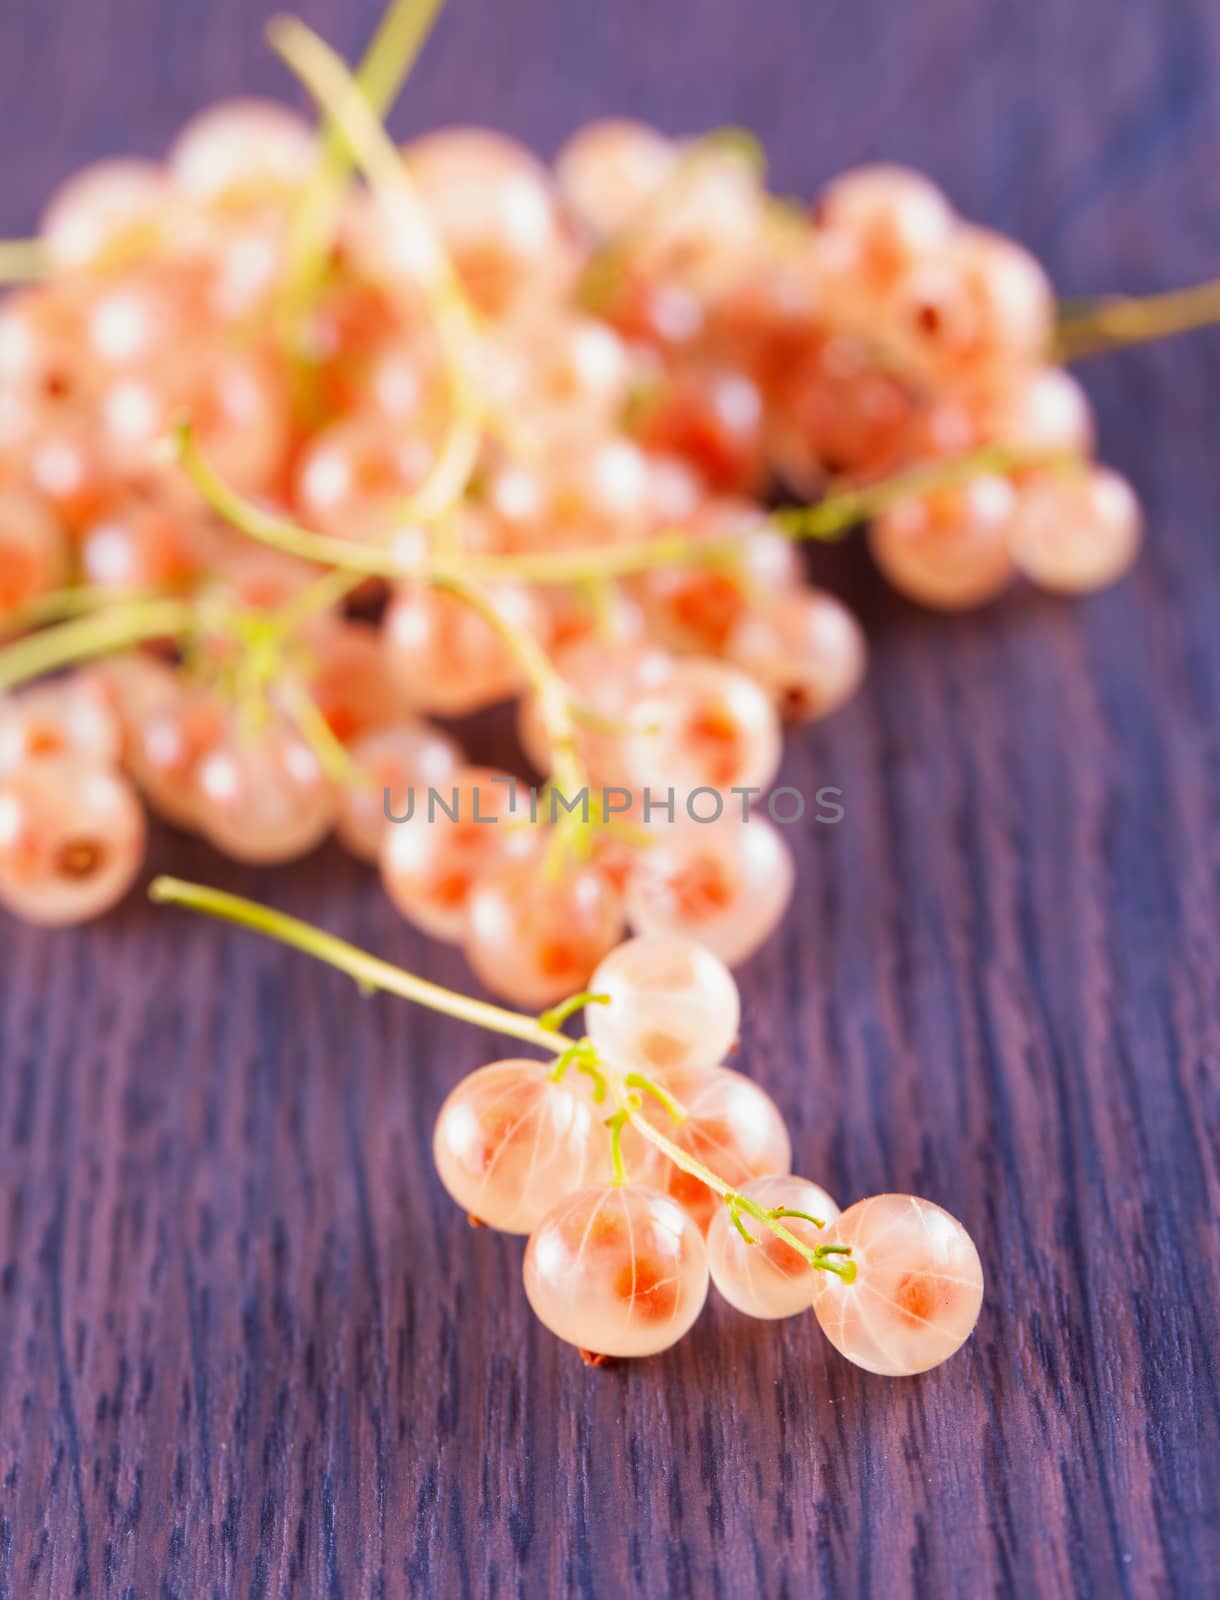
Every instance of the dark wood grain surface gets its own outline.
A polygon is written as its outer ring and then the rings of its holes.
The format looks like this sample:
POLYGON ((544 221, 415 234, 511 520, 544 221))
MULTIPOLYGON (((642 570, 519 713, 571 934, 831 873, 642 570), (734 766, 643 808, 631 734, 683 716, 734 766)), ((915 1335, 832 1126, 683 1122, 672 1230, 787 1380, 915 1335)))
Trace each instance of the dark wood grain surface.
MULTIPOLYGON (((47 936, 0 919, 0 1596, 586 1596, 1160 1596, 1216 1593, 1220 982, 1220 452, 1217 447, 1220 334, 1098 362, 1088 370, 1108 456, 1135 479, 1150 508, 1150 547, 1133 579, 1080 606, 1019 594, 973 619, 929 619, 887 595, 855 549, 819 561, 865 615, 876 650, 867 689, 851 710, 795 742, 789 780, 845 789, 846 821, 801 831, 799 900, 787 928, 745 971, 744 1060, 790 1117, 799 1166, 846 1201, 885 1188, 925 1193, 962 1218, 980 1245, 990 1287, 976 1337, 961 1356, 922 1380, 880 1381, 841 1362, 808 1319, 770 1327, 712 1303, 690 1338, 667 1356, 619 1371, 588 1372, 530 1318, 520 1282, 520 1243, 466 1227, 430 1168, 430 1123, 449 1085, 500 1047, 247 938, 133 901, 98 929, 47 936)), ((780 186, 802 194, 848 163, 889 154, 926 166, 968 212, 1015 232, 1045 255, 1064 293, 1160 287, 1220 272, 1220 13, 1212 0, 674 0, 669 4, 454 0, 393 126, 485 119, 550 150, 577 120, 618 109, 682 130, 743 122, 765 135, 780 186)), ((267 0, 5 0, 0 15, 0 231, 28 229, 51 182, 99 152, 157 151, 192 108, 231 91, 287 89, 259 39, 267 0)), ((408 931, 366 873, 330 849, 291 871, 247 874, 166 833, 149 863, 259 894, 444 981, 465 982, 461 960, 408 931)), ((310 0, 300 9, 350 55, 372 27, 375 0, 310 0)))

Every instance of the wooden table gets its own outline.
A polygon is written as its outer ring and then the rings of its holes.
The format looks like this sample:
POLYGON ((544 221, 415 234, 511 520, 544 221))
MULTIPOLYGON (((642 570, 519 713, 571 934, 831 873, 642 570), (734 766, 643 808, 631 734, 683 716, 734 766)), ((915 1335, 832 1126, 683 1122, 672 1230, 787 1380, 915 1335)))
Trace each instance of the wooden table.
MULTIPOLYGON (((46 936, 0 921, 0 1596, 248 1596, 1152 1596, 1214 1593, 1217 1565, 1217 1062, 1220 1057, 1220 559, 1216 401, 1220 337, 1211 334, 1089 367, 1107 456, 1133 477, 1150 507, 1149 549, 1133 579, 1079 606, 1021 593, 975 618, 934 619, 890 597, 855 548, 817 562, 866 617, 875 653, 867 689, 851 710, 793 742, 786 781, 845 790, 844 823, 799 831, 800 891, 786 930, 746 969, 743 1063, 790 1117, 799 1164, 845 1201, 887 1188, 927 1194, 963 1219, 980 1245, 990 1286, 976 1337, 947 1367, 913 1382, 875 1380, 838 1359, 809 1318, 769 1327, 711 1304, 691 1338, 665 1357, 619 1371, 588 1371, 527 1314, 517 1241, 468 1229, 431 1171, 430 1124, 446 1089, 499 1045, 385 998, 365 1003, 338 977, 250 938, 132 901, 98 929, 46 936)), ((1048 260, 1065 294, 1167 287, 1220 269, 1220 12, 1203 0, 922 0, 568 4, 561 0, 454 0, 394 128, 483 119, 550 149, 581 118, 617 109, 684 130, 741 122, 765 135, 779 187, 803 194, 853 161, 899 156, 933 172, 967 213, 1020 235, 1048 260)), ((102 151, 158 151, 185 114, 214 96, 286 85, 259 42, 266 0, 185 8, 144 0, 7 0, 0 28, 1 227, 27 229, 49 184, 102 151)), ((366 873, 330 849, 297 869, 248 874, 167 833, 149 865, 246 889, 446 982, 465 982, 462 961, 408 931, 366 873)), ((303 13, 351 54, 372 26, 373 1, 310 0, 303 13)))

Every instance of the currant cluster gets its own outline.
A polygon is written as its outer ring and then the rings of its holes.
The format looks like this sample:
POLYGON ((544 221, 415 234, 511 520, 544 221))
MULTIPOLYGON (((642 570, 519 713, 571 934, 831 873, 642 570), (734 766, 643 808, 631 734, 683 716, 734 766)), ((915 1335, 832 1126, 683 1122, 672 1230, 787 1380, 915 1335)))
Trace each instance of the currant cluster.
POLYGON ((526 1286, 547 1324, 606 1355, 662 1348, 698 1314, 710 1272, 734 1303, 765 1316, 812 1303, 835 1343, 874 1371, 918 1371, 962 1342, 979 1307, 978 1259, 960 1227, 925 1202, 884 1196, 838 1215, 824 1193, 793 1177, 783 1121, 764 1094, 721 1064, 737 1032, 737 994, 730 975, 777 927, 793 890, 793 859, 766 801, 782 757, 782 723, 828 716, 853 696, 867 664, 862 629, 840 600, 806 581, 797 543, 868 522, 876 563, 910 597, 946 609, 990 600, 1019 572, 1051 590, 1092 590, 1126 570, 1140 540, 1140 510, 1123 480, 1093 463, 1089 404, 1054 355, 1215 317, 1210 289, 1147 318, 1126 304, 1056 335, 1054 298, 1039 265, 1018 245, 958 220, 934 185, 900 168, 867 168, 837 180, 809 212, 768 195, 753 144, 733 133, 679 143, 631 122, 597 122, 574 135, 549 169, 513 141, 482 129, 445 129, 396 150, 379 120, 438 6, 397 0, 356 77, 301 23, 274 23, 273 42, 325 111, 323 132, 272 102, 228 101, 191 120, 162 161, 110 160, 83 170, 51 197, 35 242, 0 247, 0 277, 22 261, 34 277, 0 303, 0 661, 0 905, 35 922, 78 922, 111 908, 138 875, 146 836, 143 806, 245 863, 294 861, 331 833, 377 870, 403 917, 439 940, 460 943, 487 989, 536 1011, 595 985, 588 1042, 508 1028, 560 1052, 556 1068, 502 1061, 458 1087, 438 1126, 437 1161, 448 1187, 481 1221, 530 1234, 526 1286), (515 699, 522 746, 547 779, 542 794, 472 760, 446 721, 515 699), (814 505, 768 512, 778 489, 814 505), (594 1108, 610 1093, 611 1133, 594 1108))

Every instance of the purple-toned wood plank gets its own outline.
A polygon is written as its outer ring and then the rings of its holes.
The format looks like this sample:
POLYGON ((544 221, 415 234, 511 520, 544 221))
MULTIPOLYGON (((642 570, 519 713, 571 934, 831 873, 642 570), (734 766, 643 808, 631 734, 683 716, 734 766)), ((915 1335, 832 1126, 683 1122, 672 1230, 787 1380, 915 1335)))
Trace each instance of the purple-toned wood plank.
MULTIPOLYGON (((976 1339, 945 1369, 906 1384, 870 1378, 839 1361, 809 1320, 764 1327, 714 1304, 681 1348, 630 1370, 588 1372, 530 1319, 519 1280, 520 1243, 468 1229, 430 1170, 430 1122, 449 1085, 500 1047, 235 934, 132 903, 98 929, 47 936, 0 919, 0 1596, 671 1596, 1202 1594, 1217 1566, 1217 1064, 1220 1059, 1220 575, 1214 409, 1220 336, 1100 362, 1089 373, 1108 456, 1134 477, 1150 507, 1150 548, 1132 581, 1082 606, 1019 595, 974 619, 927 619, 884 593, 858 550, 819 558, 869 622, 875 666, 860 702, 792 747, 790 780, 846 790, 846 821, 801 834, 799 902, 786 929, 746 970, 743 1062, 790 1116, 799 1165, 845 1201, 886 1187, 924 1192, 963 1218, 980 1245, 990 1285, 976 1339)), ((1046 256, 1065 292, 1161 286, 1213 273, 1220 262, 1220 12, 1202 0, 926 0, 923 5, 681 0, 667 6, 454 0, 393 124, 403 134, 442 120, 487 120, 550 150, 581 119, 613 109, 682 129, 746 122, 766 137, 779 186, 802 194, 852 161, 894 155, 928 168, 969 213, 1018 233, 1046 256)), ((28 229, 49 186, 86 158, 113 151, 158 152, 188 112, 223 93, 289 89, 260 40, 263 0, 184 9, 145 0, 6 0, 0 23, 0 232, 28 229)), ((241 887, 459 986, 463 963, 404 928, 369 875, 330 850, 295 870, 250 875, 167 833, 149 865, 241 887)), ((311 0, 301 11, 351 55, 372 27, 373 5, 311 0)))

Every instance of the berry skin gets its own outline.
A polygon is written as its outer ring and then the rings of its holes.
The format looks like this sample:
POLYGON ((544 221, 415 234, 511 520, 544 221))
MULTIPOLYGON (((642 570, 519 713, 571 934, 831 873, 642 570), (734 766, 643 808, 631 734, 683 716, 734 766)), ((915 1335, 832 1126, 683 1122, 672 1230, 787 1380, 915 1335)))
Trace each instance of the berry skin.
POLYGON ((609 1181, 609 1138, 587 1097, 552 1079, 548 1067, 536 1061, 508 1058, 477 1070, 462 1080, 445 1100, 436 1123, 433 1148, 438 1174, 446 1190, 464 1211, 500 1231, 529 1235, 563 1197, 591 1183, 609 1181))
POLYGON ((192 200, 212 206, 260 205, 290 196, 312 177, 318 159, 317 142, 312 129, 302 118, 274 101, 254 99, 235 99, 214 104, 189 121, 178 135, 168 154, 169 175, 192 200))
POLYGON ((85 167, 55 191, 44 212, 38 231, 49 261, 56 270, 67 273, 89 270, 147 254, 169 242, 181 221, 181 204, 165 171, 149 161, 111 160, 85 167))
MULTIPOLYGON (((396 592, 383 622, 384 657, 389 677, 407 702, 419 710, 458 717, 509 698, 521 685, 521 670, 504 640, 480 614, 459 597, 425 585, 407 583, 396 592)), ((530 589, 509 582, 486 587, 487 596, 510 625, 536 634, 545 630, 542 610, 530 589)))
POLYGON ((476 306, 493 316, 502 314, 554 276, 566 254, 548 174, 525 148, 500 135, 476 128, 455 127, 434 132, 405 146, 403 155, 407 170, 431 215, 446 249, 476 306))
POLYGON ((380 634, 373 626, 358 622, 343 622, 324 631, 314 648, 315 666, 308 688, 312 699, 334 736, 348 746, 372 733, 402 722, 407 715, 406 699, 389 676, 380 634))
POLYGON ((667 935, 636 937, 619 946, 599 964, 589 981, 589 992, 610 997, 607 1004, 590 1004, 585 1013, 586 1030, 598 1054, 611 1068, 622 1073, 669 1074, 688 1067, 713 1067, 723 1060, 736 1041, 740 1017, 740 1003, 736 984, 723 961, 692 940, 667 935))
POLYGON ((791 721, 815 720, 831 714, 852 698, 863 679, 867 662, 867 645, 862 628, 842 602, 822 589, 808 588, 793 591, 741 616, 728 637, 726 655, 770 694, 782 716, 791 721))
POLYGON ((85 922, 111 910, 131 887, 142 865, 146 841, 146 821, 134 789, 125 778, 80 758, 67 756, 57 759, 37 760, 0 778, 0 904, 26 921, 51 926, 85 922))
MULTIPOLYGON (((707 1237, 709 1266, 713 1283, 728 1302, 747 1315, 763 1319, 779 1319, 809 1310, 814 1292, 813 1278, 819 1274, 789 1245, 761 1223, 743 1213, 742 1223, 757 1242, 749 1245, 734 1226, 727 1205, 722 1203, 712 1220, 707 1237)), ((768 1210, 780 1207, 803 1212, 828 1224, 840 1215, 838 1206, 821 1187, 801 1177, 767 1175, 742 1184, 739 1192, 768 1210)), ((783 1218, 785 1227, 805 1244, 815 1247, 824 1241, 827 1233, 801 1217, 783 1218)))
POLYGON ((302 453, 295 475, 295 498, 302 516, 321 532, 333 537, 361 543, 377 543, 393 531, 402 502, 424 481, 433 459, 433 450, 424 438, 405 432, 393 419, 367 414, 338 421, 314 436, 302 453))
POLYGON ((159 695, 128 729, 126 765, 154 812, 180 828, 193 831, 199 823, 200 807, 196 778, 199 766, 209 752, 220 745, 226 733, 225 711, 214 695, 201 687, 178 682, 171 694, 159 695))
POLYGON ((685 531, 687 537, 714 544, 726 540, 740 541, 741 557, 731 565, 660 567, 637 578, 633 586, 653 640, 680 654, 717 655, 725 650, 736 624, 748 613, 753 603, 764 603, 801 582, 801 557, 793 541, 768 525, 764 516, 752 504, 729 499, 705 500, 685 531))
POLYGON ((1043 476, 1022 485, 1010 534, 1011 551, 1018 568, 1039 587, 1061 594, 1085 594, 1104 587, 1122 577, 1135 561, 1142 535, 1142 515, 1137 498, 1127 481, 1107 468, 1093 467, 1079 475, 1060 477, 1043 476))
POLYGON ((623 759, 628 782, 635 789, 651 789, 662 799, 672 791, 684 797, 697 788, 712 788, 726 797, 733 788, 767 789, 776 775, 783 750, 777 714, 764 691, 748 675, 717 661, 689 658, 676 662, 667 680, 654 692, 636 701, 629 716, 630 730, 623 740, 623 759))
POLYGON ((857 1271, 853 1282, 845 1284, 837 1274, 814 1271, 813 1308, 826 1336, 843 1355, 865 1370, 887 1376, 906 1376, 925 1371, 943 1362, 963 1344, 975 1326, 983 1295, 983 1273, 977 1250, 962 1225, 934 1203, 908 1195, 881 1195, 855 1203, 827 1229, 821 1243, 848 1246, 857 1271))
POLYGON ((656 1354, 677 1342, 695 1322, 706 1300, 708 1281, 706 1249, 697 1229, 679 1207, 662 1194, 644 1187, 606 1185, 584 1189, 561 1200, 533 1232, 526 1250, 523 1271, 526 1294, 537 1317, 552 1333, 582 1350, 608 1357, 631 1358, 656 1354))
POLYGON ((539 837, 529 837, 504 860, 478 877, 467 900, 464 950, 473 971, 492 993, 526 1009, 539 1010, 583 989, 600 960, 620 942, 625 928, 621 897, 595 866, 575 864, 552 875, 546 859, 548 840, 544 829, 539 837))
POLYGON ((869 543, 875 561, 888 580, 906 596, 930 608, 948 611, 973 608, 995 598, 1008 587, 1014 572, 1009 543, 1017 506, 1017 493, 1009 480, 996 477, 977 477, 958 489, 944 491, 920 500, 908 500, 886 511, 870 528, 869 543))
POLYGON ((312 851, 331 830, 336 816, 336 796, 310 747, 291 728, 275 726, 248 740, 234 727, 202 757, 194 774, 193 812, 200 830, 218 848, 233 859, 253 863, 277 863, 295 860, 312 851))
MULTIPOLYGON (((675 1125, 666 1108, 648 1096, 640 1111, 669 1139, 737 1190, 759 1175, 788 1173, 792 1162, 789 1134, 777 1106, 756 1083, 731 1069, 719 1067, 674 1070, 660 1075, 660 1085, 680 1103, 687 1117, 675 1125)), ((685 1171, 633 1130, 623 1146, 629 1170, 678 1201, 706 1235, 721 1200, 701 1179, 685 1171)))
POLYGON ((588 124, 574 133, 560 151, 555 162, 556 180, 561 200, 580 229, 595 241, 611 237, 670 174, 678 155, 674 143, 643 124, 622 119, 606 119, 588 124))
POLYGON ((72 756, 102 769, 117 766, 122 748, 122 728, 102 683, 91 674, 78 674, 62 680, 34 686, 14 695, 0 696, 0 774, 18 771, 32 762, 72 756))
POLYGON ((815 208, 815 222, 843 254, 845 267, 850 266, 852 281, 878 296, 888 290, 901 272, 949 240, 955 221, 951 207, 936 186, 917 172, 895 165, 874 165, 845 173, 826 188, 815 208))
POLYGON ((64 582, 68 569, 67 545, 58 521, 42 499, 17 484, 0 486, 0 617, 54 589, 64 582))
POLYGON ((401 815, 408 791, 413 787, 425 793, 429 785, 444 788, 465 760, 458 744, 445 733, 422 720, 405 719, 364 733, 350 742, 349 753, 357 780, 340 795, 337 833, 344 846, 361 860, 377 862, 387 828, 386 809, 401 815))
POLYGON ((781 833, 764 818, 755 814, 747 823, 738 815, 725 815, 715 822, 654 827, 652 842, 634 854, 626 883, 627 915, 634 932, 654 936, 674 935, 702 943, 731 968, 744 962, 773 934, 788 907, 796 879, 791 852, 781 833))
POLYGON ((896 338, 904 344, 910 357, 936 378, 957 380, 999 371, 1005 363, 1038 362, 1049 348, 1054 324, 1055 293, 1036 259, 1014 241, 980 228, 962 226, 955 231, 942 249, 917 262, 896 288, 893 303, 896 338))
POLYGON ((657 402, 648 409, 641 428, 641 440, 649 449, 671 453, 692 463, 709 485, 720 491, 745 494, 758 491, 765 478, 763 401, 755 382, 744 372, 694 363, 681 367, 663 388, 657 402))
POLYGON ((436 792, 418 789, 385 829, 380 858, 382 880, 391 900, 407 920, 441 942, 461 943, 465 932, 466 907, 476 881, 509 852, 513 821, 523 824, 528 814, 524 795, 516 793, 508 774, 481 767, 462 767, 436 787, 436 792))

